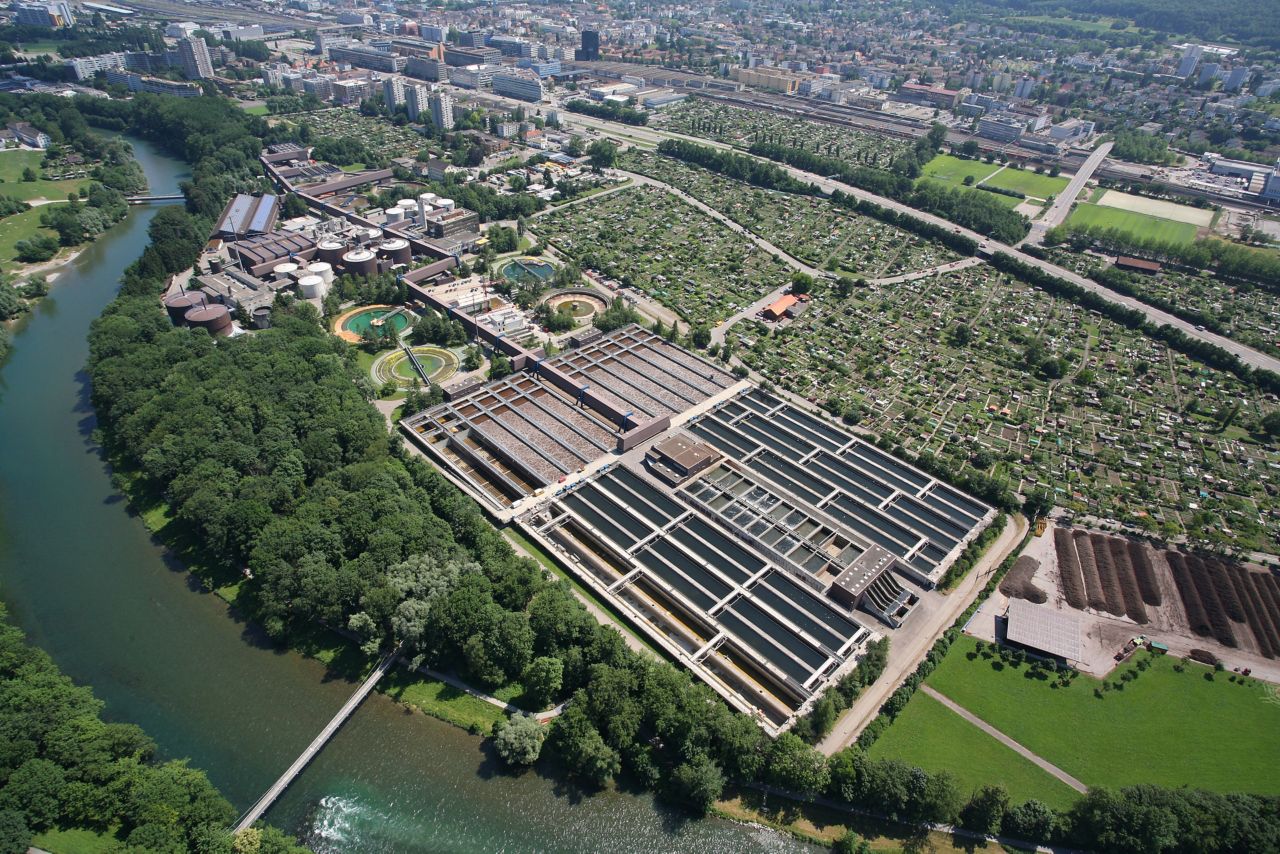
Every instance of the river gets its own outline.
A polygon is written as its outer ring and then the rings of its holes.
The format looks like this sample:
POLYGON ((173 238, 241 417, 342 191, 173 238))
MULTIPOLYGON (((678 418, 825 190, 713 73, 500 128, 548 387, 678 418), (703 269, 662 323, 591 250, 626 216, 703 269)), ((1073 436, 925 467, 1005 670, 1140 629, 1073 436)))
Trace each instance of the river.
MULTIPOLYGON (((31 642, 46 650, 72 679, 92 686, 111 719, 137 722, 155 739, 166 757, 190 757, 240 810, 252 803, 311 740, 354 688, 349 682, 329 678, 321 665, 294 653, 270 648, 215 597, 200 591, 128 511, 90 437, 94 424, 84 372, 89 326, 115 295, 119 274, 147 245, 147 226, 158 207, 137 208, 60 273, 48 298, 14 336, 12 357, 0 373, 0 595, 31 642)), ((498 771, 477 737, 373 695, 265 817, 322 852, 623 851, 774 852, 810 849, 771 831, 717 820, 691 821, 654 803, 651 796, 613 792, 587 796, 533 771, 514 777, 498 771)), ((176 192, 184 167, 140 140, 133 145, 155 194, 176 192)))

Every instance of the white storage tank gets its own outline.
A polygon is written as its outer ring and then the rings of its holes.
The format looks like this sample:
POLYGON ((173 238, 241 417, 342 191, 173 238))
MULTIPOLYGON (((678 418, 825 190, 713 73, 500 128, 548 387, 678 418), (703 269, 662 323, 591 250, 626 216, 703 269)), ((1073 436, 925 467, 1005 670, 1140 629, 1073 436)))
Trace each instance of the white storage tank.
POLYGON ((327 285, 332 283, 334 276, 332 265, 327 262, 318 261, 309 264, 305 271, 307 275, 319 276, 327 285))
POLYGON ((365 239, 369 241, 377 241, 381 239, 382 233, 381 229, 375 228, 369 228, 364 233, 365 239))
POLYGON ((409 216, 416 207, 416 203, 414 199, 401 199, 397 204, 397 206, 405 216, 409 216))
POLYGON ((327 290, 326 284, 320 276, 311 274, 301 277, 298 281, 298 287, 303 298, 308 299, 314 299, 323 298, 327 290))
POLYGON ((296 263, 286 262, 275 266, 272 271, 273 277, 275 281, 286 281, 296 273, 299 268, 296 263))
POLYGON ((373 275, 377 273, 377 257, 373 251, 366 249, 355 249, 345 253, 342 257, 341 263, 346 273, 352 275, 373 275))
POLYGON ((441 198, 436 201, 436 206, 444 210, 453 210, 455 206, 455 202, 451 199, 441 198))
POLYGON ((403 223, 406 215, 404 209, 398 207, 387 209, 386 221, 388 225, 394 225, 403 223))

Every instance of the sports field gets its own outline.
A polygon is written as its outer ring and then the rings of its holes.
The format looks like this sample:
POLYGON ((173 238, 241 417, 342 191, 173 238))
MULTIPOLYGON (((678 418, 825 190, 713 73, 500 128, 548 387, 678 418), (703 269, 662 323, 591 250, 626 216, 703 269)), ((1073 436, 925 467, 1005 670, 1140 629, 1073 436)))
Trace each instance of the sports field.
POLYGON ((1067 225, 1081 225, 1120 229, 1138 237, 1172 243, 1191 243, 1196 238, 1196 226, 1183 222, 1177 222, 1148 215, 1089 203, 1082 203, 1077 205, 1067 220, 1067 225))
MULTIPOLYGON (((1208 668, 1188 662, 1180 674, 1174 670, 1177 658, 1154 656, 1150 667, 1121 690, 1109 690, 1100 700, 1094 693, 1102 682, 1082 675, 1065 688, 1052 688, 1048 682, 1026 677, 1026 667, 995 669, 993 662, 975 655, 975 640, 963 635, 927 682, 935 689, 1050 762, 1088 785, 1122 786, 1148 782, 1173 787, 1187 785, 1221 792, 1244 791, 1273 795, 1280 794, 1280 703, 1273 687, 1251 680, 1250 686, 1228 682, 1229 673, 1216 673, 1212 681, 1204 679, 1208 668)), ((1109 681, 1114 685, 1124 670, 1137 670, 1132 661, 1114 671, 1109 681)))
POLYGON ((1207 228, 1213 222, 1214 210, 1194 207, 1163 200, 1128 194, 1114 190, 1106 190, 1096 202, 1100 206, 1114 208, 1145 214, 1163 219, 1186 223, 1207 228))
POLYGON ((1000 168, 998 164, 990 164, 977 160, 968 160, 939 153, 923 167, 922 177, 953 186, 963 186, 963 181, 966 176, 973 176, 975 183, 979 182, 1000 168))
POLYGON ((1033 171, 1009 168, 1005 168, 986 179, 984 185, 1021 192, 1028 196, 1044 199, 1057 194, 1068 186, 1069 180, 1063 177, 1052 177, 1046 174, 1039 174, 1033 171))
MULTIPOLYGON (((15 246, 17 242, 42 233, 57 238, 57 232, 40 226, 41 208, 35 208, 0 219, 0 263, 14 262, 16 253, 15 246)), ((0 185, 0 192, 3 192, 3 185, 0 185)))
POLYGON ((1074 790, 927 695, 918 691, 888 729, 871 747, 868 755, 878 759, 897 759, 933 772, 946 771, 955 777, 966 795, 984 785, 1002 784, 1015 804, 1033 798, 1059 809, 1069 808, 1079 796, 1074 790))

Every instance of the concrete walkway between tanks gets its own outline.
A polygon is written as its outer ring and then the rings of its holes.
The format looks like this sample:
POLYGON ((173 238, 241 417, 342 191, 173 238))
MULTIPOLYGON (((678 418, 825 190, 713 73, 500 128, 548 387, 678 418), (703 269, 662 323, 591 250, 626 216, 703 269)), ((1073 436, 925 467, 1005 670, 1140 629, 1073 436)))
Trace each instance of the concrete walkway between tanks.
POLYGON ((1087 787, 1080 781, 1036 754, 947 697, 926 684, 921 684, 918 689, 987 734, 1024 757, 1068 786, 1081 793, 1087 793, 1087 787))
POLYGON ((975 599, 996 567, 1017 548, 1027 530, 1028 522, 1021 514, 1012 516, 1001 533, 960 583, 947 594, 943 606, 924 616, 930 620, 927 624, 908 625, 905 633, 899 633, 891 639, 887 666, 879 679, 865 690, 837 722, 833 729, 817 746, 825 755, 832 755, 853 743, 862 730, 878 713, 881 706, 923 659, 939 636, 957 620, 960 615, 975 599))

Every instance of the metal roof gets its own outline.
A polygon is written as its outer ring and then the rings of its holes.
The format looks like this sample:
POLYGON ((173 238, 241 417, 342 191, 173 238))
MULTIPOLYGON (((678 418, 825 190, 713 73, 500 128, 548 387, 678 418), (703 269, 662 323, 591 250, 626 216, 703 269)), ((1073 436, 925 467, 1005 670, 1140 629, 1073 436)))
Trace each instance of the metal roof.
POLYGON ((1034 604, 1023 599, 1011 599, 1008 606, 1006 638, 1010 641, 1070 661, 1081 661, 1081 620, 1076 614, 1034 604))

